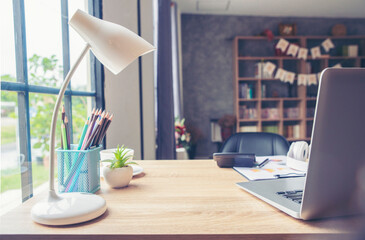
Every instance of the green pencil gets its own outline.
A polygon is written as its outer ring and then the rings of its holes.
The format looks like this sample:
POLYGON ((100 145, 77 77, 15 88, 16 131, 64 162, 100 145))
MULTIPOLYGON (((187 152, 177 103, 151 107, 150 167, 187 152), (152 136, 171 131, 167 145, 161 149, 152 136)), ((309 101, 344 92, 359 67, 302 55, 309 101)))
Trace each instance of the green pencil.
POLYGON ((66 135, 66 131, 65 124, 63 123, 61 123, 61 132, 63 143, 64 150, 68 150, 67 139, 66 135))
POLYGON ((80 140, 79 139, 79 144, 77 150, 80 150, 82 146, 82 144, 84 140, 85 135, 87 131, 89 123, 89 118, 85 123, 82 133, 80 140))
MULTIPOLYGON (((68 150, 67 144, 66 131, 65 124, 63 123, 61 123, 61 133, 63 142, 64 150, 68 150)), ((66 153, 63 154, 65 165, 66 163, 65 176, 69 175, 68 174, 70 169, 70 162, 68 158, 68 154, 66 153)))

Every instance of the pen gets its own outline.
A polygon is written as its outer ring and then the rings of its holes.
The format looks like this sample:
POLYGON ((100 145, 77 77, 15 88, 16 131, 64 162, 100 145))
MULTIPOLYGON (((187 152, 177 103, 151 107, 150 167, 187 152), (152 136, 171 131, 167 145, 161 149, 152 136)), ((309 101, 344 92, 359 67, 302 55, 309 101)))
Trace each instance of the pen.
POLYGON ((281 174, 273 175, 277 178, 283 178, 298 177, 302 177, 306 176, 306 173, 288 173, 286 174, 281 174))
POLYGON ((260 168, 261 168, 267 164, 270 160, 268 157, 267 159, 266 159, 261 163, 257 166, 260 168))

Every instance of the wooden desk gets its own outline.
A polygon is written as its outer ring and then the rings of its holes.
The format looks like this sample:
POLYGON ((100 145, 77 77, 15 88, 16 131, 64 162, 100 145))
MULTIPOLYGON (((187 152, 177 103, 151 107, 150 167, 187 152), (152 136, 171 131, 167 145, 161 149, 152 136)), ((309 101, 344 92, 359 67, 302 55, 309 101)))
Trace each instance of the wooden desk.
POLYGON ((294 219, 238 188, 234 183, 244 181, 243 177, 231 169, 221 169, 217 167, 215 162, 211 160, 177 160, 175 161, 139 161, 140 165, 144 168, 144 174, 133 179, 129 187, 122 189, 111 189, 103 183, 99 194, 106 199, 108 208, 107 212, 99 218, 89 222, 65 227, 50 227, 37 224, 32 221, 30 215, 30 210, 35 201, 45 198, 43 196, 36 196, 1 218, 0 231, 0 239, 85 239, 89 240, 98 239, 179 239, 271 239, 343 239, 353 232, 364 223, 359 217, 341 218, 307 222, 294 219))

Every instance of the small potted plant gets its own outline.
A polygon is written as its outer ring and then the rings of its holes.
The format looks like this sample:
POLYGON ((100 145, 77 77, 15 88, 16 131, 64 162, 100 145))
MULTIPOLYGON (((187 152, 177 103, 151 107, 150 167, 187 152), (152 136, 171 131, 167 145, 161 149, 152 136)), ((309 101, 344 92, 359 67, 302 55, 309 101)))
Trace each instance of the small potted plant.
POLYGON ((103 160, 102 162, 109 162, 109 165, 103 167, 103 175, 106 182, 113 188, 120 188, 128 186, 129 183, 132 178, 133 174, 133 168, 129 164, 138 164, 134 162, 126 162, 134 157, 130 153, 130 149, 127 149, 123 144, 121 148, 119 145, 114 153, 114 158, 112 159, 103 160))

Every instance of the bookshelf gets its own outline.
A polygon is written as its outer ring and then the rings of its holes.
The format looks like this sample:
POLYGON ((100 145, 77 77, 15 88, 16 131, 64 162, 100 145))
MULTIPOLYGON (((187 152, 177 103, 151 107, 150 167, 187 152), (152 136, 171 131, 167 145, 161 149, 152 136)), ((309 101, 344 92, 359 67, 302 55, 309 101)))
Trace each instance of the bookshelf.
POLYGON ((237 132, 250 132, 254 131, 263 132, 272 132, 280 134, 284 136, 290 141, 297 141, 299 140, 310 141, 315 109, 318 86, 314 85, 308 86, 298 85, 297 74, 293 84, 287 83, 261 73, 257 75, 257 64, 269 61, 273 63, 278 67, 299 74, 317 74, 327 67, 331 67, 339 63, 344 67, 360 67, 365 66, 365 36, 281 36, 275 37, 273 41, 268 41, 267 37, 255 36, 238 36, 234 38, 233 50, 234 76, 234 95, 235 111, 237 118, 237 132), (321 56, 313 60, 309 53, 306 60, 300 59, 286 55, 282 56, 276 56, 275 45, 282 38, 293 44, 309 49, 316 46, 320 46, 323 41, 329 38, 336 46, 326 54, 321 46, 321 56), (358 56, 342 56, 343 47, 348 45, 358 45, 358 56))

